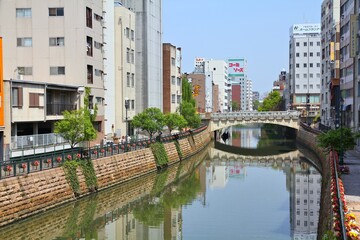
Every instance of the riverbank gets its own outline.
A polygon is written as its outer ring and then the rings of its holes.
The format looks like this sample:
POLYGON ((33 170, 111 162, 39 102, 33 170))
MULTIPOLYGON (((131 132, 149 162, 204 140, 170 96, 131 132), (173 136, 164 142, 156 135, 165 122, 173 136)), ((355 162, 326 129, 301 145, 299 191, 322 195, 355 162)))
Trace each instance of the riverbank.
MULTIPOLYGON (((75 194, 70 184, 62 167, 61 167, 14 177, 7 178, 0 181, 0 226, 2 226, 47 210, 93 193, 88 187, 86 183, 86 179, 80 168, 76 168, 76 173, 79 183, 79 191, 75 194)), ((154 155, 150 148, 147 148, 139 150, 102 158, 93 161, 94 168, 98 186, 98 190, 102 190, 123 182, 157 171, 157 167, 154 155)), ((211 140, 211 136, 206 128, 199 132, 192 132, 185 138, 178 140, 179 145, 182 157, 178 151, 174 142, 163 143, 169 160, 169 165, 176 163, 193 155, 202 150, 211 140)))

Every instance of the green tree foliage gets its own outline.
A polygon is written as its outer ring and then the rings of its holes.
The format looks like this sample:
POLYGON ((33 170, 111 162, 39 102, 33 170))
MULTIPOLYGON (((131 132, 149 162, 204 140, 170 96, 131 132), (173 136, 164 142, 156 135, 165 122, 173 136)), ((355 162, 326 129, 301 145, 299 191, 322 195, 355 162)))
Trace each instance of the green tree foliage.
POLYGON ((164 126, 164 116, 160 109, 154 107, 152 108, 148 108, 143 111, 143 112, 138 114, 134 116, 132 121, 131 122, 132 126, 136 128, 139 128, 147 132, 148 132, 150 138, 152 138, 155 133, 157 132, 161 132, 164 126))
POLYGON ((237 102, 231 102, 232 110, 233 111, 239 111, 240 110, 240 106, 239 105, 237 102))
POLYGON ((264 100, 262 104, 258 107, 258 111, 275 111, 280 109, 282 99, 279 92, 275 91, 274 91, 270 93, 269 94, 264 100))
POLYGON ((85 91, 84 104, 84 108, 80 108, 79 110, 65 111, 63 113, 64 118, 61 120, 55 123, 55 127, 54 132, 57 133, 69 142, 72 149, 79 143, 85 141, 89 141, 97 138, 97 132, 93 125, 93 121, 95 120, 97 112, 97 108, 95 104, 94 114, 91 114, 89 107, 89 102, 90 88, 86 88, 85 91))
POLYGON ((187 126, 187 122, 183 116, 178 114, 179 113, 166 113, 164 117, 164 122, 171 134, 172 130, 176 130, 175 129, 181 130, 187 126))
POLYGON ((260 104, 259 100, 255 100, 253 103, 253 110, 258 110, 258 109, 260 105, 260 104))
POLYGON ((182 102, 180 105, 180 112, 187 122, 189 127, 194 128, 195 128, 199 127, 201 123, 201 119, 199 115, 196 112, 196 110, 192 104, 188 102, 182 102))
POLYGON ((195 108, 195 99, 193 98, 192 91, 192 86, 191 84, 186 77, 183 77, 182 80, 182 102, 186 102, 191 103, 194 108, 195 108))
POLYGON ((327 150, 328 151, 334 150, 338 152, 342 150, 348 150, 353 149, 356 144, 356 139, 360 137, 358 133, 353 133, 350 128, 345 127, 341 127, 343 128, 333 129, 328 131, 317 136, 317 138, 318 146, 323 148, 327 150))

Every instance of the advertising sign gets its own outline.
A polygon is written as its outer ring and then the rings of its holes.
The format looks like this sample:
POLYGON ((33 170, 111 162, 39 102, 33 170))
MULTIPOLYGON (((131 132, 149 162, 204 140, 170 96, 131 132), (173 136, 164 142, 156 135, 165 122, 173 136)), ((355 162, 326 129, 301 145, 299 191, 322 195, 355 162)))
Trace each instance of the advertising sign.
POLYGON ((356 58, 357 44, 357 39, 358 21, 358 16, 353 14, 350 17, 350 57, 354 58, 355 56, 356 58))
POLYGON ((245 60, 243 59, 228 59, 228 75, 229 77, 236 76, 244 76, 245 72, 245 60))
POLYGON ((293 25, 290 32, 291 32, 292 35, 301 34, 320 34, 321 32, 321 25, 319 24, 295 24, 297 25, 293 25))

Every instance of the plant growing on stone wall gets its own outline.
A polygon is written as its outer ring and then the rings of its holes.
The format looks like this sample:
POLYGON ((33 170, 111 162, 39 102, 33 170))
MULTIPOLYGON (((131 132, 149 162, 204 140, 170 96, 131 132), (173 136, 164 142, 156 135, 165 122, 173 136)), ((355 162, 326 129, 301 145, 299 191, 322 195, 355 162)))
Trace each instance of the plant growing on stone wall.
POLYGON ((181 151, 180 145, 178 141, 174 141, 175 146, 179 156, 180 160, 183 158, 182 149, 181 151))
POLYGON ((154 155, 156 163, 159 168, 161 168, 167 165, 168 163, 168 157, 163 144, 159 142, 158 142, 151 144, 150 147, 154 155))
POLYGON ((78 178, 76 171, 78 164, 78 162, 74 161, 65 161, 63 165, 62 165, 65 172, 65 174, 66 178, 72 189, 76 197, 77 196, 80 194, 80 186, 78 178))
POLYGON ((95 191, 96 191, 98 186, 97 179, 92 161, 90 160, 92 159, 80 159, 79 162, 79 164, 82 170, 83 176, 84 174, 86 184, 90 191, 94 192, 95 191))

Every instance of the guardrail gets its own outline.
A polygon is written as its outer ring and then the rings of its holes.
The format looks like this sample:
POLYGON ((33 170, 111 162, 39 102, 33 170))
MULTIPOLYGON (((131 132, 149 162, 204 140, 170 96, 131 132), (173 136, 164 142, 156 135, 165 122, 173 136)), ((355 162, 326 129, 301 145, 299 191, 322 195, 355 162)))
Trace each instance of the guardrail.
POLYGON ((22 175, 34 172, 41 171, 61 166, 62 163, 66 161, 81 158, 88 158, 92 160, 100 158, 124 153, 141 149, 148 148, 151 143, 155 143, 157 141, 165 143, 180 139, 187 137, 193 133, 196 134, 205 130, 208 126, 201 126, 199 128, 177 133, 176 134, 160 135, 155 138, 149 139, 131 140, 130 142, 112 143, 108 143, 102 146, 96 146, 88 148, 77 148, 51 152, 14 158, 9 161, 0 162, 0 179, 22 175))
POLYGON ((255 111, 242 111, 238 112, 218 113, 214 113, 200 114, 201 119, 210 119, 208 118, 215 119, 233 118, 246 117, 291 117, 298 118, 300 114, 298 111, 259 111, 261 112, 255 111))

